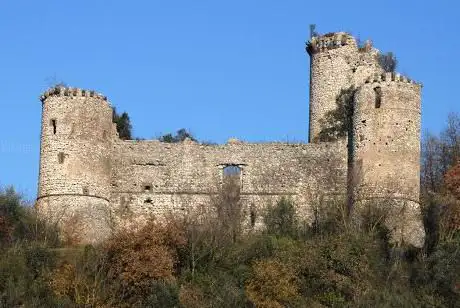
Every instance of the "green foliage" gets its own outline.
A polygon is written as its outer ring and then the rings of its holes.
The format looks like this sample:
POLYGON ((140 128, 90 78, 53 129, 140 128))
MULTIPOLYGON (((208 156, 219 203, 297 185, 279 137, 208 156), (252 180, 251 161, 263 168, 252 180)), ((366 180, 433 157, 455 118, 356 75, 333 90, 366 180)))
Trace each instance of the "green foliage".
POLYGON ((298 223, 296 217, 296 211, 295 206, 292 201, 288 199, 283 197, 275 206, 268 206, 264 219, 265 224, 267 233, 272 235, 284 237, 291 237, 295 238, 297 235, 298 223))
POLYGON ((132 127, 129 116, 127 112, 123 112, 120 116, 117 112, 115 108, 113 108, 112 118, 112 122, 116 124, 116 128, 119 135, 120 139, 124 140, 128 140, 132 139, 132 127))
POLYGON ((315 141, 328 142, 335 141, 348 135, 352 128, 353 104, 356 90, 354 86, 350 87, 351 88, 341 90, 336 99, 336 108, 326 113, 323 119, 321 119, 321 130, 315 141))
POLYGON ((45 307, 56 306, 60 302, 54 298, 48 284, 48 276, 56 261, 54 254, 50 252, 47 248, 36 244, 30 245, 25 245, 18 244, 2 250, 0 254, 0 307, 17 307, 23 305, 27 307, 45 307))
POLYGON ((177 131, 175 135, 173 135, 170 133, 167 134, 160 137, 159 139, 161 142, 170 143, 176 143, 181 142, 188 138, 189 139, 193 141, 197 141, 191 133, 186 130, 187 129, 182 128, 177 131))
POLYGON ((141 307, 149 307, 153 308, 158 307, 179 307, 180 304, 179 299, 179 290, 176 284, 154 281, 151 286, 149 293, 147 296, 140 304, 141 307))

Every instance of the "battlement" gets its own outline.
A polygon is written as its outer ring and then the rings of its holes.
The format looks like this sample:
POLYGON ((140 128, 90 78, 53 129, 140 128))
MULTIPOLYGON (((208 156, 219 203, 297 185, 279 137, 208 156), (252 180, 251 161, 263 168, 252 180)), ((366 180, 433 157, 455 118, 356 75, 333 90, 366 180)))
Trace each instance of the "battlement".
POLYGON ((334 33, 329 33, 324 35, 312 37, 310 41, 306 45, 306 50, 310 55, 319 52, 337 48, 348 45, 352 45, 356 46, 356 42, 355 38, 348 33, 344 32, 336 32, 334 33))
POLYGON ((404 76, 398 73, 392 72, 386 72, 388 73, 379 74, 375 74, 371 76, 365 80, 365 84, 375 83, 388 82, 393 82, 406 83, 419 86, 422 86, 422 84, 415 81, 406 76, 404 76))
POLYGON ((47 98, 52 96, 69 97, 90 97, 97 98, 102 100, 107 101, 107 97, 103 95, 92 90, 87 90, 79 88, 74 88, 61 86, 57 86, 49 89, 43 93, 40 97, 41 102, 44 102, 47 98))

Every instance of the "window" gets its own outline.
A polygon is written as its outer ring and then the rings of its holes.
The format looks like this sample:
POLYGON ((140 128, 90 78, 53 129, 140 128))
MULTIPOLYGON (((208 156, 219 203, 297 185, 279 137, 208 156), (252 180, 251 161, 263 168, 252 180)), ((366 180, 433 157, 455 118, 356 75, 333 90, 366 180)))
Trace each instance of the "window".
POLYGON ((89 191, 87 187, 83 187, 82 192, 83 190, 83 195, 88 195, 89 193, 89 191))
POLYGON ((256 210, 254 204, 251 204, 250 209, 250 224, 252 228, 254 228, 256 221, 256 210))
POLYGON ((63 164, 64 163, 65 155, 63 152, 60 152, 58 155, 58 160, 59 164, 63 164))
POLYGON ((235 176, 240 177, 241 172, 241 168, 237 165, 228 165, 223 168, 224 177, 233 177, 235 176))
POLYGON ((153 200, 150 198, 148 198, 144 200, 144 203, 151 204, 153 203, 153 200))
POLYGON ((231 184, 236 186, 239 187, 241 186, 241 168, 240 166, 231 164, 233 165, 226 165, 223 169, 223 183, 226 184, 231 184))
POLYGON ((56 119, 51 119, 51 123, 53 134, 56 134, 57 130, 57 123, 56 119))
POLYGON ((375 89, 374 87, 375 97, 375 108, 379 108, 381 107, 381 103, 382 95, 381 89, 380 87, 376 87, 375 89))
POLYGON ((152 186, 148 184, 144 185, 144 191, 147 192, 151 192, 152 190, 152 186))

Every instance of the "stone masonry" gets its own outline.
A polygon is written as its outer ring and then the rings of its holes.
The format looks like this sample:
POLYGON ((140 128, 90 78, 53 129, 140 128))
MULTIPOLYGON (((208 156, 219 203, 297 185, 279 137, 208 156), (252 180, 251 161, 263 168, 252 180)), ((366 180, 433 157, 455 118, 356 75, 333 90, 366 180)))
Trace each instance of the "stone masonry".
POLYGON ((379 52, 368 43, 363 47, 358 47, 355 39, 347 33, 339 32, 313 37, 307 45, 307 50, 311 57, 310 78, 310 124, 308 144, 273 143, 248 143, 232 139, 222 145, 209 145, 188 140, 178 143, 164 143, 157 140, 121 140, 112 121, 112 108, 106 97, 92 91, 57 86, 47 91, 41 96, 42 108, 40 167, 37 208, 43 216, 65 228, 73 227, 80 234, 82 242, 99 242, 116 230, 133 223, 140 223, 152 215, 163 217, 167 214, 184 215, 201 206, 208 206, 212 197, 217 194, 226 176, 228 168, 237 170, 244 212, 255 211, 256 223, 261 226, 263 209, 283 197, 291 198, 298 207, 298 212, 306 223, 311 223, 315 209, 328 200, 353 203, 353 213, 371 208, 385 200, 388 216, 386 223, 392 232, 394 241, 419 246, 423 244, 424 234, 419 205, 420 113, 420 85, 398 74, 384 72, 377 61, 379 52), (337 95, 352 86, 357 89, 354 101, 353 130, 348 139, 320 143, 316 138, 324 127, 324 116, 336 107, 337 95))

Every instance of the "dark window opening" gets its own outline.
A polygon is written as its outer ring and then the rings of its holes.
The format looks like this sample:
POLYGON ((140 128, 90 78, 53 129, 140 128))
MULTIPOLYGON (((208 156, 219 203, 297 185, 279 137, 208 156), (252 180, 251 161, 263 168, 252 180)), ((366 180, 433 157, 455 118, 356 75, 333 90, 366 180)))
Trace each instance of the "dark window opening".
POLYGON ((52 119, 51 122, 52 128, 53 130, 53 134, 56 134, 57 130, 57 123, 55 119, 52 119))
POLYGON ((255 226, 256 219, 256 215, 255 206, 253 205, 251 205, 250 210, 250 224, 252 228, 255 226))
POLYGON ((58 155, 58 160, 59 164, 63 164, 64 163, 65 155, 63 152, 60 152, 58 155))
POLYGON ((375 108, 380 108, 381 106, 382 94, 381 89, 380 87, 376 87, 375 89, 374 87, 375 97, 375 108))
POLYGON ((152 186, 150 185, 144 185, 144 191, 147 192, 151 192, 152 190, 152 186))
POLYGON ((83 189, 83 194, 86 195, 90 194, 89 193, 89 189, 87 187, 83 187, 82 191, 83 189))
POLYGON ((148 198, 144 200, 144 203, 152 204, 153 202, 154 201, 150 198, 148 198))

